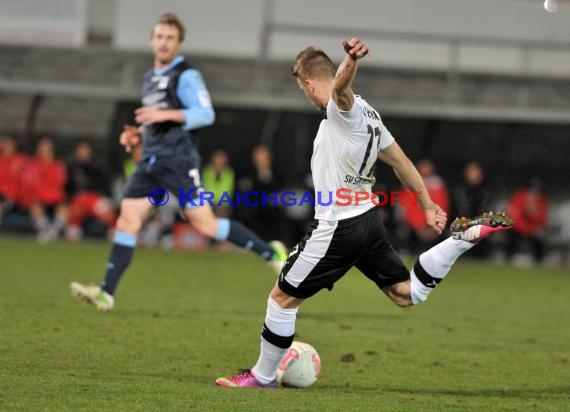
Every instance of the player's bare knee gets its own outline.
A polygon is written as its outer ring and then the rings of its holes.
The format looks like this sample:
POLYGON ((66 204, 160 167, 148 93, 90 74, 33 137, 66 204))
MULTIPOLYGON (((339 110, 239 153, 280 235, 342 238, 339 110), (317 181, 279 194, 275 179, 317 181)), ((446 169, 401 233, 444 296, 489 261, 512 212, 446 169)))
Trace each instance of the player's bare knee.
POLYGON ((298 307, 304 300, 296 298, 289 295, 284 292, 276 285, 271 291, 270 296, 281 308, 286 309, 290 309, 298 307))
POLYGON ((140 218, 125 213, 121 213, 121 214, 117 220, 116 225, 116 229, 119 231, 125 232, 133 234, 137 234, 140 230, 143 222, 140 218))
POLYGON ((413 305, 411 296, 410 281, 404 281, 390 286, 383 289, 384 293, 390 298, 393 303, 400 307, 408 307, 413 305))
POLYGON ((412 299, 411 298, 411 294, 409 293, 409 289, 407 290, 399 290, 392 298, 392 300, 397 306, 402 307, 409 307, 413 305, 412 299))
POLYGON ((391 295, 391 299, 395 305, 396 305, 403 308, 409 307, 413 305, 411 298, 409 298, 398 296, 392 297, 391 295))
POLYGON ((208 220, 204 221, 200 220, 191 221, 191 225, 195 231, 204 236, 207 236, 211 238, 214 238, 216 234, 217 228, 215 220, 208 220))

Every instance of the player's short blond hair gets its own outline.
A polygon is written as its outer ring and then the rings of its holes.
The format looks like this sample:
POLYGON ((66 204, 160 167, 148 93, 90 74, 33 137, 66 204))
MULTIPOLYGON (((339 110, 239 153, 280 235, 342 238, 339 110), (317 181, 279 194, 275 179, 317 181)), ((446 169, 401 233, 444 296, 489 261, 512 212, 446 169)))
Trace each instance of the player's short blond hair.
POLYGON ((290 69, 291 75, 301 78, 322 79, 334 78, 336 71, 336 66, 324 51, 311 46, 301 51, 296 57, 292 64, 290 69))
POLYGON ((176 27, 179 33, 179 40, 181 44, 185 37, 186 29, 184 23, 180 20, 176 14, 172 13, 163 14, 155 24, 151 32, 151 38, 153 34, 155 27, 160 24, 170 25, 176 27))

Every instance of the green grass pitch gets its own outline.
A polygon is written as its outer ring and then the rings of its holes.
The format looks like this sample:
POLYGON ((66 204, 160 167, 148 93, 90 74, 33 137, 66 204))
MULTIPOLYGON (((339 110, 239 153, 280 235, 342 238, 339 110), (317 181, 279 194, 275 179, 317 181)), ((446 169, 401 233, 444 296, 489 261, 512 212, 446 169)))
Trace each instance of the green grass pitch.
POLYGON ((109 411, 304 411, 570 411, 570 275, 568 269, 519 269, 460 260, 451 273, 425 304, 406 309, 397 308, 357 271, 352 271, 336 285, 332 293, 325 290, 302 306, 297 321, 297 339, 315 345, 322 359, 322 374, 315 385, 307 389, 237 390, 215 387, 214 378, 252 366, 256 360, 267 295, 276 278, 268 267, 253 254, 237 252, 167 252, 139 249, 119 289, 114 312, 104 315, 70 297, 68 284, 72 281, 100 281, 110 247, 107 243, 57 244, 41 246, 29 240, 2 238, 0 242, 0 410, 109 411))

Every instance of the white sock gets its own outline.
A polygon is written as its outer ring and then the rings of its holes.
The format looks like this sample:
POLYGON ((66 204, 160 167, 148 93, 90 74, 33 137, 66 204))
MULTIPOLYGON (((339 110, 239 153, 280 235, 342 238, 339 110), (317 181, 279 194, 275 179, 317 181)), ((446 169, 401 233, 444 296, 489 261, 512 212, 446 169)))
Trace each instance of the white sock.
POLYGON ((51 227, 58 235, 63 228, 66 224, 66 220, 63 219, 59 217, 56 217, 53 222, 51 227))
POLYGON ((261 341, 261 348, 258 360, 252 371, 256 378, 262 383, 266 384, 271 382, 276 378, 277 370, 282 359, 285 355, 293 340, 296 316, 298 308, 292 309, 283 309, 269 296, 264 328, 262 332, 261 341))
POLYGON ((41 232, 47 230, 49 225, 49 221, 46 216, 38 218, 34 221, 34 225, 37 230, 41 232))
POLYGON ((426 300, 429 294, 441 281, 447 275, 457 258, 475 245, 471 243, 461 240, 456 240, 450 237, 436 245, 427 251, 420 255, 411 273, 411 281, 410 285, 411 291, 411 296, 413 304, 417 304, 426 300))

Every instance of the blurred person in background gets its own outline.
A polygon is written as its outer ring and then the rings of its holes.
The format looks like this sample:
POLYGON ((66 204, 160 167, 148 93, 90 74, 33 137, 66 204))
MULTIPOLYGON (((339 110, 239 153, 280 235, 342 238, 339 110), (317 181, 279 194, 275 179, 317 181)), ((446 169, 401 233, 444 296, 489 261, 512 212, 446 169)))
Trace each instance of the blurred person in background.
POLYGON ((132 146, 127 158, 122 162, 121 173, 115 176, 112 183, 112 197, 113 203, 117 209, 121 203, 123 189, 129 178, 133 175, 142 159, 142 153, 143 151, 142 144, 132 146))
POLYGON ((273 161, 273 156, 269 147, 265 145, 258 145, 252 150, 251 157, 251 161, 253 168, 249 174, 240 179, 239 186, 240 191, 244 193, 249 191, 258 193, 259 205, 255 206, 242 206, 239 213, 251 228, 265 238, 280 238, 282 234, 281 225, 283 218, 279 205, 269 199, 263 205, 261 201, 261 194, 273 195, 275 193, 279 194, 283 187, 283 182, 280 176, 276 172, 273 161))
POLYGON ((231 213, 232 209, 230 204, 223 201, 221 205, 217 206, 224 192, 228 196, 233 199, 235 183, 235 174, 229 163, 229 157, 227 152, 223 150, 216 150, 211 155, 209 164, 204 167, 202 174, 204 186, 205 190, 214 194, 212 210, 217 217, 228 217, 231 213))
POLYGON ((113 308, 116 289, 121 278, 131 262, 139 233, 154 206, 163 204, 167 191, 175 194, 184 193, 179 200, 183 205, 183 214, 195 231, 201 235, 222 241, 226 240, 238 246, 251 250, 267 261, 274 271, 279 272, 287 256, 284 246, 277 242, 269 244, 239 222, 228 218, 216 218, 208 204, 200 205, 199 196, 202 186, 200 168, 201 159, 194 141, 193 130, 213 124, 215 117, 209 94, 200 72, 191 66, 180 52, 186 31, 185 26, 174 13, 163 14, 152 27, 150 43, 153 52, 154 64, 143 76, 142 87, 142 106, 135 110, 135 120, 139 126, 125 125, 119 141, 129 151, 134 145, 143 144, 143 155, 140 163, 124 189, 120 215, 117 221, 112 248, 103 281, 99 286, 71 282, 71 294, 78 299, 93 304, 99 311, 106 312, 113 308))
POLYGON ((513 229, 509 234, 506 250, 507 260, 511 261, 521 242, 526 240, 530 244, 534 261, 537 264, 543 263, 545 253, 545 240, 544 240, 548 218, 549 208, 549 200, 544 193, 542 180, 535 176, 530 179, 526 185, 513 194, 508 203, 507 210, 516 222, 513 229))
POLYGON ((125 183, 135 172, 138 166, 142 159, 143 151, 143 145, 139 144, 131 148, 130 155, 123 163, 123 176, 125 179, 125 183))
MULTIPOLYGON (((436 242, 439 236, 437 232, 433 231, 426 221, 425 213, 417 202, 409 200, 405 202, 404 211, 404 217, 405 223, 412 229, 409 244, 414 253, 421 249, 431 246, 436 242)), ((444 179, 436 174, 435 164, 430 159, 421 159, 417 164, 417 169, 429 195, 435 204, 439 205, 444 212, 449 213, 449 197, 447 188, 444 179)), ((468 216, 474 216, 475 214, 465 215, 468 216)))
POLYGON ((9 136, 0 136, 0 227, 1 227, 4 214, 9 212, 15 205, 21 189, 20 182, 21 176, 28 160, 26 156, 18 152, 14 138, 9 136))
MULTIPOLYGON (((223 150, 216 150, 211 154, 209 164, 205 166, 202 172, 203 181, 205 190, 212 193, 214 196, 212 200, 213 205, 212 210, 215 216, 221 218, 228 218, 232 213, 232 206, 229 201, 233 198, 235 186, 235 175, 234 171, 229 164, 229 157, 227 152, 223 150), (220 202, 223 196, 224 201, 220 202)), ((211 238, 210 243, 214 245, 219 250, 232 250, 232 245, 225 241, 217 241, 211 238)))
POLYGON ((570 199, 566 199, 561 202, 558 209, 558 218, 560 223, 559 232, 560 243, 562 256, 561 257, 561 263, 567 265, 570 263, 569 256, 570 258, 570 199))
POLYGON ((24 207, 28 207, 34 226, 38 233, 37 237, 40 242, 49 242, 57 239, 67 220, 67 211, 65 205, 66 196, 65 189, 67 181, 67 171, 64 163, 57 159, 52 138, 44 136, 37 144, 35 157, 33 157, 24 170, 21 179, 22 189, 20 193, 19 201, 24 207))
POLYGON ((103 170, 95 164, 92 145, 86 141, 80 141, 75 148, 72 162, 68 166, 68 181, 66 189, 69 197, 68 220, 66 231, 66 239, 72 242, 80 240, 83 235, 82 226, 87 217, 104 223, 110 230, 114 226, 116 215, 110 196, 110 182, 103 170))
MULTIPOLYGON (((484 170, 479 163, 474 160, 466 164, 461 181, 455 185, 451 193, 452 197, 452 202, 453 214, 459 216, 474 216, 491 209, 492 203, 491 193, 486 182, 484 170)), ((490 244, 486 242, 469 252, 470 256, 483 258, 488 256, 490 251, 490 244)))

